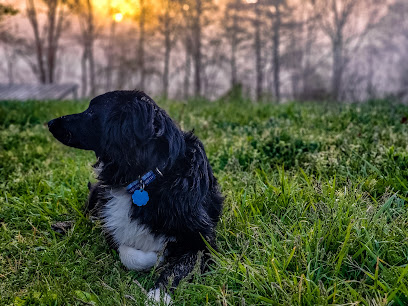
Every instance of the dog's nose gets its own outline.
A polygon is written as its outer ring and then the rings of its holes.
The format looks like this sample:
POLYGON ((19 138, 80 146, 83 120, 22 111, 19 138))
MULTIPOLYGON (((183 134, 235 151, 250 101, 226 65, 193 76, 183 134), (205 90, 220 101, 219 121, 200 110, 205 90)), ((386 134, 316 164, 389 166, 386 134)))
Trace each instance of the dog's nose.
POLYGON ((52 120, 48 122, 48 127, 51 128, 51 126, 55 123, 55 119, 52 120))

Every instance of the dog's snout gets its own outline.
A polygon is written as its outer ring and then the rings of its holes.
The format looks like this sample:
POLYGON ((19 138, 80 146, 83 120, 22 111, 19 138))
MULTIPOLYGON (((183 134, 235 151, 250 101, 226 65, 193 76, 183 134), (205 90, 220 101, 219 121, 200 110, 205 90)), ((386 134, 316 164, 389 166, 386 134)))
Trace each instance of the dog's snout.
POLYGON ((53 136, 62 143, 68 146, 88 150, 92 150, 100 145, 96 143, 95 133, 93 133, 92 126, 89 122, 88 118, 84 117, 83 113, 80 113, 56 118, 48 122, 48 127, 53 136))
POLYGON ((62 123, 61 116, 60 118, 56 118, 48 122, 48 126, 49 130, 53 133, 62 129, 62 123))
POLYGON ((62 123, 61 118, 56 118, 48 122, 48 128, 51 133, 56 137, 60 134, 62 134, 64 129, 62 123))
POLYGON ((55 123, 55 119, 51 120, 48 122, 48 128, 52 128, 50 127, 55 123))

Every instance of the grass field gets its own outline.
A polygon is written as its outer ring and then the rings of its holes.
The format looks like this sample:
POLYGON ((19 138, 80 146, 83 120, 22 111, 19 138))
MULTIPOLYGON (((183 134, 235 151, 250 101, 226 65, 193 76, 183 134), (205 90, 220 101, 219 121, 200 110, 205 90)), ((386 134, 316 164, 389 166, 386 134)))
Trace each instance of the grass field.
MULTIPOLYGON (((194 129, 205 145, 209 158, 226 198, 223 216, 218 228, 219 253, 214 255, 215 262, 210 271, 181 284, 174 296, 175 305, 258 305, 269 304, 302 305, 351 304, 378 305, 408 305, 408 205, 408 107, 384 102, 360 105, 296 104, 274 105, 224 102, 208 103, 192 101, 188 104, 159 102, 185 130, 194 129)), ((57 116, 84 110, 88 104, 84 102, 33 102, 21 103, 1 102, 0 110, 0 305, 65 305, 69 304, 124 305, 141 305, 144 300, 144 289, 149 289, 157 276, 155 272, 141 273, 125 271, 116 253, 107 247, 99 223, 92 223, 81 211, 87 195, 86 183, 93 178, 90 165, 96 160, 92 153, 64 147, 51 137, 44 123, 57 116), (59 221, 74 221, 73 227, 65 236, 54 232, 50 226, 59 221)))

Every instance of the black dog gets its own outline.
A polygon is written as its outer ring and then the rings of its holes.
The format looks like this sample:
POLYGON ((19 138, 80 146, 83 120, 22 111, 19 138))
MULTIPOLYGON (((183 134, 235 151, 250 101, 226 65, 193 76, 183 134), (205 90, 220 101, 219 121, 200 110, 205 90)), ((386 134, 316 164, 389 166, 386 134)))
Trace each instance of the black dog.
POLYGON ((223 199, 209 163, 202 143, 190 132, 182 132, 164 110, 160 109, 152 99, 141 91, 115 91, 98 96, 91 101, 88 109, 81 113, 61 117, 48 122, 49 129, 55 138, 67 146, 94 151, 98 160, 94 166, 99 182, 90 188, 88 203, 88 211, 98 214, 113 245, 118 251, 122 262, 129 270, 144 270, 152 268, 156 263, 164 261, 163 271, 149 295, 153 299, 160 300, 160 296, 166 302, 170 301, 168 294, 160 291, 174 289, 180 281, 191 273, 196 264, 203 270, 207 251, 206 242, 215 249, 215 228, 221 212, 223 199))

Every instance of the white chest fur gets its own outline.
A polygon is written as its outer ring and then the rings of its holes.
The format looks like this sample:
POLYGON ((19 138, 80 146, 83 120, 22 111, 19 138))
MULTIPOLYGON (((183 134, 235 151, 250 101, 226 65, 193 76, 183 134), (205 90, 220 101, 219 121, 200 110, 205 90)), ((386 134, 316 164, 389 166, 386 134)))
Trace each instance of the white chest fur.
POLYGON ((118 189, 112 189, 107 196, 111 199, 106 204, 102 213, 103 220, 105 229, 111 234, 115 243, 118 247, 123 245, 146 252, 160 252, 163 248, 167 238, 163 236, 154 236, 147 227, 138 223, 137 220, 132 220, 130 217, 130 210, 132 204, 131 195, 126 192, 125 188, 118 189))

